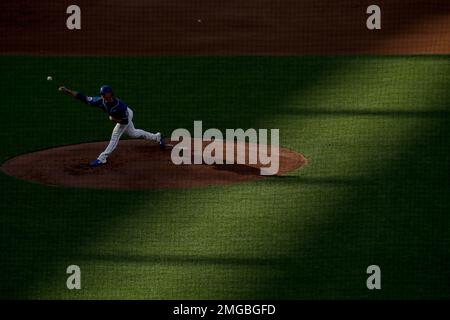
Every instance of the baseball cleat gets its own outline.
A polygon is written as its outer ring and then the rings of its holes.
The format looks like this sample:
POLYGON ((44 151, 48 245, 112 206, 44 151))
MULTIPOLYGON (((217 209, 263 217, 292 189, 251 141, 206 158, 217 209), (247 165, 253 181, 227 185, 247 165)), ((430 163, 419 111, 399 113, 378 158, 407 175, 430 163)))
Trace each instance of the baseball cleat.
POLYGON ((90 167, 97 167, 105 164, 106 162, 104 163, 97 159, 92 161, 89 164, 90 167))
POLYGON ((166 144, 164 138, 161 133, 158 133, 159 137, 159 145, 161 150, 164 150, 166 146, 166 144))

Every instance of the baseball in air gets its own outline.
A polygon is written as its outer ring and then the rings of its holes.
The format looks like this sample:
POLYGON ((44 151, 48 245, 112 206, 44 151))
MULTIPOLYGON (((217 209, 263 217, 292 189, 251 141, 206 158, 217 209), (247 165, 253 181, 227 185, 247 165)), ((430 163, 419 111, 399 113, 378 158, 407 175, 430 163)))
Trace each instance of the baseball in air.
POLYGON ((47 79, 47 81, 52 81, 53 80, 52 76, 48 76, 47 79))

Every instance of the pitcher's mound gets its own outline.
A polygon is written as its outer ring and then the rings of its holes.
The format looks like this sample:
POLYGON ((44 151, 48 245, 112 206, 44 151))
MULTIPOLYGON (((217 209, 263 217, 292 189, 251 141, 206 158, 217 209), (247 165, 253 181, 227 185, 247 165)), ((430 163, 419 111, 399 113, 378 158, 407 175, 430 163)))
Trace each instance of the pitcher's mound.
MULTIPOLYGON (((209 165, 205 164, 193 165, 174 165, 171 160, 171 149, 160 150, 159 146, 144 140, 123 140, 108 160, 106 165, 91 169, 87 164, 96 157, 107 146, 108 142, 98 142, 73 145, 54 148, 18 156, 7 161, 1 166, 1 170, 8 175, 49 185, 73 187, 104 189, 184 189, 217 185, 223 185, 265 178, 260 173, 260 164, 252 165, 209 165)), ((307 163, 302 155, 284 148, 280 148, 280 163, 278 176, 298 168, 307 163)), ((248 144, 246 144, 247 153, 248 155, 248 144)), ((190 150, 193 155, 194 150, 190 150)), ((204 142, 204 146, 208 144, 204 142)))

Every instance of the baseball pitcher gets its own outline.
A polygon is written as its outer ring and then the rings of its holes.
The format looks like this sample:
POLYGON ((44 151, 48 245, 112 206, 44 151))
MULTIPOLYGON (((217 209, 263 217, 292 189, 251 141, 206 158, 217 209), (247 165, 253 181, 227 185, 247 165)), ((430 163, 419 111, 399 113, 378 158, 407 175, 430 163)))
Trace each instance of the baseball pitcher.
POLYGON ((133 110, 123 102, 114 96, 111 87, 107 85, 103 85, 100 89, 100 97, 91 97, 69 89, 64 86, 59 87, 59 91, 61 91, 72 96, 77 99, 91 106, 98 107, 109 115, 110 120, 116 123, 112 133, 111 139, 107 147, 98 157, 98 158, 90 162, 90 167, 95 167, 106 164, 108 156, 112 153, 117 146, 121 136, 125 131, 131 138, 141 138, 158 142, 161 148, 164 149, 165 145, 163 137, 159 132, 155 134, 140 129, 136 129, 132 121, 133 117, 133 110))

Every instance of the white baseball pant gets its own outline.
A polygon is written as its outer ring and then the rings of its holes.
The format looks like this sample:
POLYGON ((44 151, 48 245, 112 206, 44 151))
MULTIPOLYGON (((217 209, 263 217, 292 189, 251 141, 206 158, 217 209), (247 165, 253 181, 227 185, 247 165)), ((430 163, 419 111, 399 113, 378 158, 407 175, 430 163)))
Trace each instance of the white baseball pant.
POLYGON ((128 107, 128 124, 121 124, 117 123, 113 130, 112 134, 111 139, 106 149, 100 154, 98 158, 102 163, 106 163, 108 157, 116 148, 123 133, 126 132, 127 135, 132 138, 141 138, 154 141, 159 142, 160 136, 159 134, 154 134, 140 129, 136 129, 132 121, 133 117, 133 111, 128 107))

